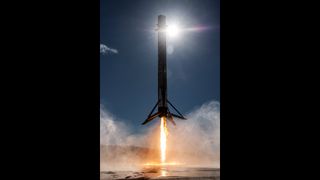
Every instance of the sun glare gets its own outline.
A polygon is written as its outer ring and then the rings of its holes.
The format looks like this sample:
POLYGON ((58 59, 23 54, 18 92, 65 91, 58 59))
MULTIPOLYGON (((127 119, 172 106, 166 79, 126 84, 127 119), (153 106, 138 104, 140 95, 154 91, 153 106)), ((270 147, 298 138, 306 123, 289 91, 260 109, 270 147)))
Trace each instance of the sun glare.
POLYGON ((168 25, 167 29, 166 30, 168 36, 171 37, 177 37, 178 36, 180 32, 180 28, 175 24, 171 24, 173 25, 168 25))

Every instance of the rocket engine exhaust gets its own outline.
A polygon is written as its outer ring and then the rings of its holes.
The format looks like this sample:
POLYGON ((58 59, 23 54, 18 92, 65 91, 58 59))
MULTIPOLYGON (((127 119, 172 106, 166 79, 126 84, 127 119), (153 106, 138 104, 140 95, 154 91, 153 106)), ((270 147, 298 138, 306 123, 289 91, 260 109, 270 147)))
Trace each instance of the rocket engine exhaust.
POLYGON ((164 117, 161 118, 160 131, 160 137, 161 153, 161 162, 163 165, 166 161, 166 146, 168 131, 167 132, 166 118, 164 117))

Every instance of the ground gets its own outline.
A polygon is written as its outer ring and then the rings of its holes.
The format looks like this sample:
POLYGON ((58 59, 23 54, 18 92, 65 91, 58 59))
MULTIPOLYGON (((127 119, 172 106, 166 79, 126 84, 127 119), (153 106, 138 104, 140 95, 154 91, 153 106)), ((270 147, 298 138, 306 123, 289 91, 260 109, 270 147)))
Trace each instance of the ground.
POLYGON ((100 173, 100 180, 124 180, 128 179, 130 180, 134 179, 139 180, 145 180, 150 179, 154 180, 159 179, 165 179, 176 180, 174 179, 183 180, 220 180, 220 169, 218 168, 191 167, 175 167, 169 166, 171 167, 147 167, 140 171, 104 171, 100 173))

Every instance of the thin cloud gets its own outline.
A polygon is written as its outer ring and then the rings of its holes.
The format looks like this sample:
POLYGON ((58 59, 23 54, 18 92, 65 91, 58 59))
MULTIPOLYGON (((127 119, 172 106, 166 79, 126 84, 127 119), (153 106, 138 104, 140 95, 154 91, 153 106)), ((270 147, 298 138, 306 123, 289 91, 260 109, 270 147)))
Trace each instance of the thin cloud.
POLYGON ((110 48, 103 44, 100 44, 100 53, 103 54, 110 54, 108 53, 118 54, 118 50, 116 49, 110 48))

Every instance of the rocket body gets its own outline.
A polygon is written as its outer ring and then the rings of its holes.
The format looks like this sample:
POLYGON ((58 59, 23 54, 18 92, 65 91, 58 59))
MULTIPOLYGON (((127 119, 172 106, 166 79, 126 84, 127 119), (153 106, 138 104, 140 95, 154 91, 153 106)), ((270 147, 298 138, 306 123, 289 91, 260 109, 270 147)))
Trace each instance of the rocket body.
POLYGON ((167 63, 166 42, 166 27, 167 29, 166 21, 166 17, 163 15, 159 15, 158 18, 157 30, 158 32, 158 100, 156 104, 150 113, 147 118, 142 124, 143 125, 149 122, 155 118, 158 117, 164 117, 168 118, 175 126, 175 122, 173 121, 173 117, 176 117, 180 119, 185 119, 181 113, 168 101, 167 96, 167 63), (171 113, 168 107, 168 103, 176 112, 180 115, 178 115, 171 113), (159 111, 153 114, 153 110, 154 111, 157 106, 159 111))
POLYGON ((162 113, 161 114, 160 116, 166 116, 168 107, 167 106, 167 76, 166 57, 167 53, 166 52, 166 30, 165 32, 166 26, 166 17, 162 15, 158 16, 158 99, 159 103, 158 106, 158 112, 162 113))

